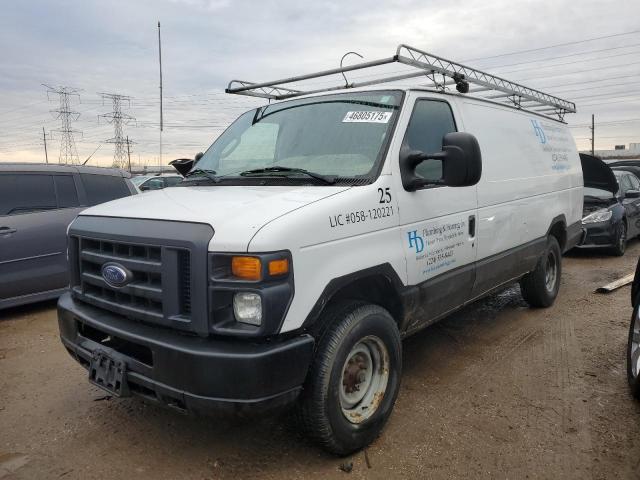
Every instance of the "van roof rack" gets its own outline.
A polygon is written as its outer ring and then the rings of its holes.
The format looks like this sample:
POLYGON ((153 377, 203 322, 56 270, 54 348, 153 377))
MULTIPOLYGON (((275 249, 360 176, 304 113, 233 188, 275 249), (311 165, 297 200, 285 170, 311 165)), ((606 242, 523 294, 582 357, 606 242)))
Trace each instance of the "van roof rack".
POLYGON ((495 101, 547 116, 556 115, 562 122, 566 113, 576 113, 576 108, 574 103, 479 70, 460 64, 406 45, 402 44, 397 47, 396 54, 391 57, 328 70, 261 83, 233 80, 227 85, 226 93, 258 97, 274 100, 281 100, 314 93, 325 92, 380 84, 424 76, 433 83, 430 86, 442 91, 451 85, 455 85, 458 92, 464 94, 474 94, 478 98, 495 101), (358 82, 348 82, 344 73, 352 71, 363 70, 395 63, 403 64, 414 67, 414 71, 401 74, 382 73, 379 78, 358 82), (301 90, 285 87, 284 85, 328 76, 342 74, 345 80, 343 84, 319 89, 301 90))

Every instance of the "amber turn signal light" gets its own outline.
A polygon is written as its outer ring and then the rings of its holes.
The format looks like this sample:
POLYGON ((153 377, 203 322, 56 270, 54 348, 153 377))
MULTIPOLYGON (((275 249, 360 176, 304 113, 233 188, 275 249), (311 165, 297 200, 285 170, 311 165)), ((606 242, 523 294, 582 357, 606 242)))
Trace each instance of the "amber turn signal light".
POLYGON ((244 280, 257 281, 261 280, 261 262, 259 258, 242 256, 232 256, 231 266, 232 272, 234 276, 244 280))
POLYGON ((286 259, 273 260, 268 263, 268 271, 270 276, 277 276, 287 274, 289 271, 289 261, 285 258, 286 259))

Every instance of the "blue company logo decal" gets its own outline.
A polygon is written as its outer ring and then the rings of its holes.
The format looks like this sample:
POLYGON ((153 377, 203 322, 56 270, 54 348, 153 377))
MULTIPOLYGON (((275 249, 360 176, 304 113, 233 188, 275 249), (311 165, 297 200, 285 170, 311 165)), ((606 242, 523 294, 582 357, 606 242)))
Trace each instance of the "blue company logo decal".
POLYGON ((409 248, 415 248, 416 253, 421 253, 424 249, 424 241, 421 236, 417 234, 417 230, 408 232, 409 248))
POLYGON ((547 139, 544 130, 537 120, 533 119, 530 120, 534 129, 535 134, 538 138, 541 144, 545 144, 547 143, 547 139))
POLYGON ((124 267, 118 264, 114 263, 107 263, 102 266, 101 273, 103 278, 109 286, 118 287, 123 287, 131 281, 132 274, 124 267))

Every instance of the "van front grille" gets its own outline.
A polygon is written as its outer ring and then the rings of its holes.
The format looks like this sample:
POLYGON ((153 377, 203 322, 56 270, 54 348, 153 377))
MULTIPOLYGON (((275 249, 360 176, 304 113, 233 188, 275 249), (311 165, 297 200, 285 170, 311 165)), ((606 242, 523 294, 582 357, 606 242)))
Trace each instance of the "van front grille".
POLYGON ((179 318, 182 328, 188 325, 191 311, 191 256, 189 250, 184 249, 113 241, 108 240, 78 237, 70 244, 78 247, 78 278, 72 288, 78 298, 97 307, 134 319, 152 323, 170 325, 173 319, 179 318), (124 286, 115 287, 107 282, 101 273, 105 263, 113 263, 131 272, 131 278, 124 286), (178 295, 177 301, 166 305, 167 292, 163 291, 169 284, 176 289, 169 294, 170 298, 178 295), (172 284, 177 281, 177 286, 172 284))

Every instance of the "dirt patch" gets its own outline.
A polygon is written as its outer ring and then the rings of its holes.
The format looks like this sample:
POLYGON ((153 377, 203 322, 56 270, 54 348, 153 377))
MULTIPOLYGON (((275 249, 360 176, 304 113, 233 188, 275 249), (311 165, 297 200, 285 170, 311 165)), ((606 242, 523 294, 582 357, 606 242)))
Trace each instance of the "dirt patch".
POLYGON ((393 416, 382 436, 365 451, 343 460, 325 454, 297 433, 285 416, 244 423, 190 417, 149 405, 137 398, 113 399, 87 383, 86 372, 69 357, 58 339, 55 305, 51 303, 0 312, 0 443, 0 478, 126 478, 151 479, 326 478, 476 478, 640 478, 640 405, 628 395, 625 373, 626 334, 631 311, 628 286, 608 295, 592 294, 596 287, 633 271, 640 249, 635 241, 623 258, 581 252, 564 258, 563 282, 558 300, 551 309, 527 309, 516 286, 482 301, 404 341, 404 380, 393 416))

